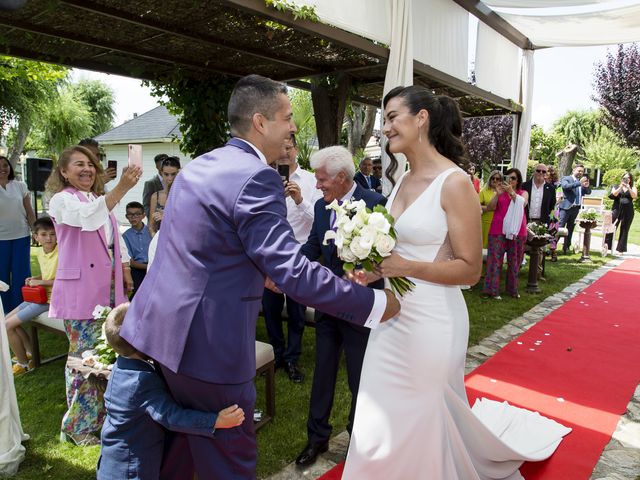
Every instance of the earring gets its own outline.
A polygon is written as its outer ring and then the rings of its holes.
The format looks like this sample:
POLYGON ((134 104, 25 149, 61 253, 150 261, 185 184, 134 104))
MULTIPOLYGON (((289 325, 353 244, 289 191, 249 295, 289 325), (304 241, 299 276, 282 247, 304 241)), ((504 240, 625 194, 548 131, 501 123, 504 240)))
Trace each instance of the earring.
POLYGON ((419 143, 422 143, 421 136, 421 129, 419 129, 419 143))

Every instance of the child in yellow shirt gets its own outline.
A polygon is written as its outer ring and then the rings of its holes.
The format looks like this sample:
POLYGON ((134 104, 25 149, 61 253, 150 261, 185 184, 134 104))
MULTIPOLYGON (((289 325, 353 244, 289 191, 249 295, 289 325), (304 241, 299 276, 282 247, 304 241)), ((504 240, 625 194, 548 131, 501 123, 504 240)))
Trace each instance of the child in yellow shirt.
MULTIPOLYGON (((10 346, 16 357, 16 362, 13 368, 14 375, 19 375, 31 369, 30 356, 32 349, 30 338, 22 325, 43 313, 49 310, 49 303, 40 304, 28 302, 22 302, 19 306, 8 314, 6 318, 6 327, 10 346)), ((44 217, 34 221, 33 230, 35 239, 43 248, 36 253, 41 272, 40 277, 30 277, 25 280, 26 286, 44 286, 47 292, 47 297, 49 301, 56 272, 58 260, 58 254, 56 236, 53 223, 50 218, 44 217)))

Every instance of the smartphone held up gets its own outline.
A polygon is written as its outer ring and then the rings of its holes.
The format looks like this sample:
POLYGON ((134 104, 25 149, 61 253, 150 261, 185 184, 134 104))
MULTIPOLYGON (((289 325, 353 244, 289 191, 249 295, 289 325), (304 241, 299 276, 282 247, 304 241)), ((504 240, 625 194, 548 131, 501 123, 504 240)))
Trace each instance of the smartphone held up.
POLYGON ((128 167, 137 166, 142 170, 143 168, 142 159, 142 145, 136 144, 128 144, 128 167))
POLYGON ((288 164, 278 164, 277 168, 278 172, 279 176, 280 175, 284 185, 288 184, 289 178, 290 169, 288 164))

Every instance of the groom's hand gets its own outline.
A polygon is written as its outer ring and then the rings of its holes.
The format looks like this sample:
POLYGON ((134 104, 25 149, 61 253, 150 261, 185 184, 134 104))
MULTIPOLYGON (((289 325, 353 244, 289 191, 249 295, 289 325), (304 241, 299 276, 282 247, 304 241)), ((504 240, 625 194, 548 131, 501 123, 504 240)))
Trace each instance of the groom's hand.
POLYGON ((383 322, 397 315, 400 311, 400 305, 399 301, 396 297, 392 292, 392 291, 388 289, 383 289, 386 296, 387 302, 386 308, 382 317, 381 322, 383 322))

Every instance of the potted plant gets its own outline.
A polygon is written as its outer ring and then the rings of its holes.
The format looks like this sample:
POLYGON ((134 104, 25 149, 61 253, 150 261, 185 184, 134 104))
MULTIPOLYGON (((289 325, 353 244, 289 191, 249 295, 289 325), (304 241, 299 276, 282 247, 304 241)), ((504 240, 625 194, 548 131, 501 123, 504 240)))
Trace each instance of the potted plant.
POLYGON ((586 230, 594 228, 597 226, 599 215, 594 209, 590 208, 580 214, 579 219, 578 217, 580 227, 586 230))

